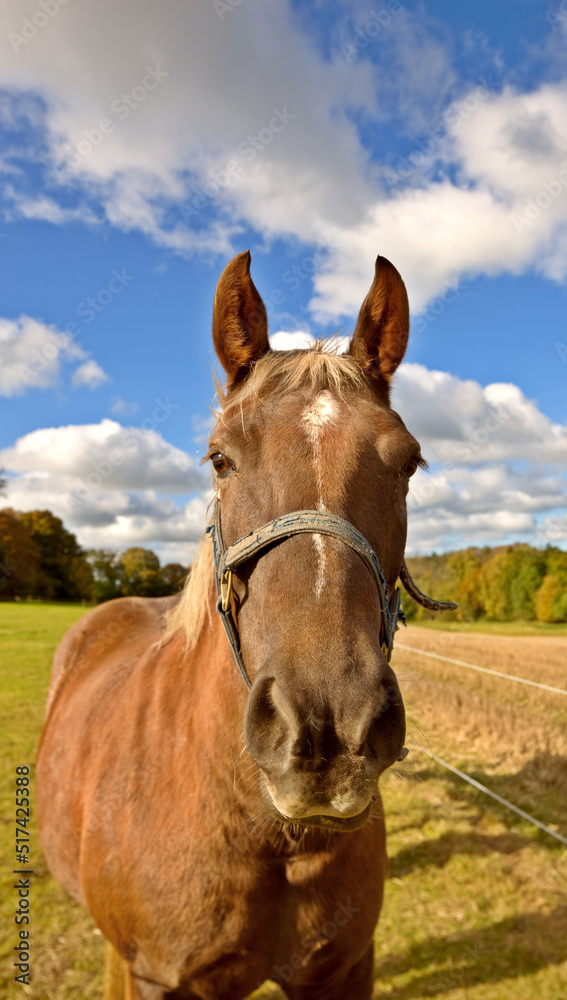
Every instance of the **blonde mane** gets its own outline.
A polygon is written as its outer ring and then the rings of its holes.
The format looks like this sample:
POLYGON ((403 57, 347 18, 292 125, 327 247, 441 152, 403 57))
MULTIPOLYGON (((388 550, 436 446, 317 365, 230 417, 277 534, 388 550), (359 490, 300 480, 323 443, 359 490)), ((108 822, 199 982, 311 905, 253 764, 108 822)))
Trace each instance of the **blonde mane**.
POLYGON ((307 388, 316 391, 329 389, 342 397, 347 389, 360 389, 367 383, 358 362, 349 355, 339 353, 341 345, 337 338, 318 340, 309 350, 269 351, 257 361, 243 384, 234 392, 216 384, 221 411, 216 415, 219 421, 237 406, 243 411, 245 406, 253 409, 268 397, 272 398, 290 393, 302 388, 307 388))
MULTIPOLYGON (((269 351, 257 361, 244 383, 235 390, 228 390, 215 380, 219 404, 217 426, 236 406, 240 409, 243 421, 245 411, 253 410, 267 399, 286 394, 302 388, 318 391, 328 389, 343 397, 347 390, 361 390, 367 383, 359 364, 351 356, 339 353, 340 343, 336 339, 317 342, 308 350, 269 351)), ((214 590, 214 566, 212 540, 209 532, 204 533, 179 600, 166 614, 165 630, 162 642, 168 641, 178 630, 183 632, 187 652, 195 647, 207 618, 211 621, 210 612, 214 590)))

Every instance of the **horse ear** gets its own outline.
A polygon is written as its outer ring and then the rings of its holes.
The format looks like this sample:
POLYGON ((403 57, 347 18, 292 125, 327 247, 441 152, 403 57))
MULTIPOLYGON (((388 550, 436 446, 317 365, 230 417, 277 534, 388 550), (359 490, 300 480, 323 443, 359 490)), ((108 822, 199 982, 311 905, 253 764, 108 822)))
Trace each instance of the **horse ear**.
POLYGON ((256 360, 269 350, 267 316, 264 304, 250 276, 251 255, 248 250, 233 258, 225 268, 218 282, 213 305, 213 342, 219 360, 227 373, 228 387, 233 386, 245 378, 256 360))
POLYGON ((374 378, 382 377, 387 384, 405 354, 409 334, 409 306, 406 288, 398 271, 385 257, 377 256, 374 281, 362 305, 350 348, 350 354, 357 359, 369 377, 374 378))

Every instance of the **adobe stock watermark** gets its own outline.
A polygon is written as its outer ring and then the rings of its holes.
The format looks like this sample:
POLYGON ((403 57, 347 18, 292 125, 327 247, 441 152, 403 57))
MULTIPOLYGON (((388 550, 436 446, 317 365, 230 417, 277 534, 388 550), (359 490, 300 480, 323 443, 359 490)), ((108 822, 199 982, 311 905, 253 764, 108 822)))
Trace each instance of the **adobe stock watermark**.
POLYGON ((168 396, 163 400, 157 397, 151 416, 142 420, 139 426, 126 429, 120 436, 120 443, 115 447, 111 448, 107 455, 100 460, 91 462, 92 471, 83 479, 79 479, 77 488, 71 493, 66 495, 65 502, 67 509, 72 512, 82 505, 90 494, 104 486, 124 462, 127 456, 137 451, 146 435, 156 430, 158 426, 168 420, 173 413, 179 409, 179 404, 172 402, 168 396))
POLYGON ((563 0, 557 9, 548 8, 546 11, 546 19, 553 30, 559 25, 567 22, 567 0, 563 0))
POLYGON ((170 74, 162 69, 157 64, 154 68, 148 64, 145 68, 146 72, 140 83, 132 87, 129 92, 123 92, 110 103, 109 110, 114 116, 101 118, 95 128, 82 129, 82 138, 73 146, 66 144, 64 148, 65 154, 65 161, 58 169, 75 169, 98 147, 102 144, 106 136, 113 133, 118 122, 122 122, 148 98, 149 94, 157 89, 170 74))
POLYGON ((13 564, 6 558, 5 561, 0 563, 0 584, 6 582, 12 575, 15 570, 19 568, 17 564, 13 564))
MULTIPOLYGON (((81 334, 81 327, 76 321, 68 321, 65 325, 64 332, 56 332, 50 335, 46 343, 30 355, 29 365, 18 365, 18 373, 25 387, 36 387, 38 377, 57 362, 62 352, 68 352, 72 345, 73 337, 81 334)), ((89 296, 78 304, 75 311, 77 316, 84 320, 85 324, 91 324, 131 282, 135 280, 135 276, 128 273, 126 267, 112 269, 107 284, 98 290, 94 296, 89 296)))
POLYGON ((27 46, 39 33, 59 12, 61 8, 69 4, 71 0, 38 0, 38 9, 29 17, 22 18, 19 34, 15 32, 8 32, 7 37, 12 47, 13 51, 17 54, 23 46, 27 46))
POLYGON ((525 232, 541 217, 542 213, 555 201, 562 196, 567 186, 567 168, 560 171, 557 177, 542 183, 541 189, 531 198, 526 199, 526 203, 523 213, 512 213, 511 220, 517 233, 525 232))
POLYGON ((538 524, 536 527, 536 537, 541 541, 547 544, 551 544, 555 542, 561 542, 567 535, 567 513, 561 517, 548 517, 544 524, 538 524))
MULTIPOLYGON (((314 953, 334 939, 344 927, 348 925, 355 915, 360 912, 360 908, 353 905, 348 899, 346 903, 341 902, 337 903, 332 918, 325 922, 319 930, 303 938, 300 943, 301 950, 291 955, 287 961, 281 965, 274 965, 270 971, 268 978, 285 990, 287 984, 293 980, 297 972, 306 966, 314 953)), ((258 982, 256 989, 261 986, 263 982, 258 982)))
POLYGON ((340 49, 343 58, 350 63, 375 39, 391 24, 393 15, 398 13, 404 8, 399 0, 389 0, 386 6, 377 11, 372 9, 366 22, 356 27, 351 38, 341 44, 340 49))
POLYGON ((429 325, 445 312, 448 305, 450 305, 458 299, 466 286, 456 284, 448 284, 440 295, 435 297, 429 302, 426 310, 411 321, 411 325, 412 333, 423 333, 429 325))
POLYGON ((230 14, 234 13, 234 10, 242 4, 243 0, 213 0, 212 6, 215 10, 220 21, 224 21, 226 14, 230 14))
POLYGON ((239 144, 236 151, 227 161, 223 169, 208 169, 207 175, 210 179, 199 188, 193 188, 189 198, 177 207, 186 225, 191 218, 198 215, 222 194, 243 172, 243 163, 252 163, 260 153, 264 151, 285 128, 297 118, 296 114, 292 113, 285 106, 281 109, 272 107, 272 116, 267 125, 259 129, 257 133, 250 135, 239 144))
POLYGON ((51 334, 41 349, 34 351, 29 360, 29 365, 18 365, 17 370, 22 383, 28 388, 36 386, 38 378, 48 368, 56 362, 61 353, 68 350, 72 342, 72 337, 69 333, 57 332, 51 334))
POLYGON ((417 142, 414 150, 405 157, 400 155, 394 167, 386 167, 383 172, 388 183, 396 183, 407 179, 418 169, 432 159, 447 135, 455 134, 464 122, 471 118, 479 108, 501 85, 501 78, 490 75, 478 77, 476 87, 462 100, 454 101, 444 110, 438 125, 423 138, 417 142))
POLYGON ((336 251, 336 244, 328 243, 318 243, 313 252, 303 257, 301 261, 286 269, 281 276, 282 285, 272 289, 268 294, 263 296, 264 302, 268 316, 274 311, 276 311, 285 304, 290 293, 294 293, 299 289, 303 282, 311 278, 316 272, 319 266, 329 259, 336 251))

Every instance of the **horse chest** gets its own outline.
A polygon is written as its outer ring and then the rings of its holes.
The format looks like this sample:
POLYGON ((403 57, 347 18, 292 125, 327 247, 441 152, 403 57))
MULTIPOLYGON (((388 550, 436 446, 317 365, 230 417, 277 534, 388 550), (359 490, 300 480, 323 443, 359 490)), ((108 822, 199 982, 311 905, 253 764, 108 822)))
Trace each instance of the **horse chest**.
MULTIPOLYGON (((165 965, 164 960, 168 953, 165 941, 161 941, 155 951, 138 954, 136 965, 161 981, 187 984, 196 995, 224 997, 251 992, 266 979, 289 983, 309 978, 323 962, 338 962, 371 935, 376 918, 375 908, 367 906, 358 890, 344 892, 329 869, 329 858, 312 855, 285 860, 274 858, 270 860, 247 858, 245 863, 234 856, 230 874, 213 868, 194 877, 192 884, 180 882, 178 888, 180 898, 194 897, 199 903, 181 907, 171 917, 171 949, 165 965)), ((159 934, 156 928, 144 936, 157 941, 159 934)))

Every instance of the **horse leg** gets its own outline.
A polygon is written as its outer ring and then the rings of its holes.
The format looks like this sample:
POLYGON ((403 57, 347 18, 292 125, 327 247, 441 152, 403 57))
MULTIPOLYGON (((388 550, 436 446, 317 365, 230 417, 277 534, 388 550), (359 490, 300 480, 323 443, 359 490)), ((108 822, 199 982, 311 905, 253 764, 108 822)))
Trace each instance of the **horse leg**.
POLYGON ((295 987, 291 984, 287 984, 283 987, 290 1000, 371 1000, 373 992, 373 943, 358 962, 352 966, 346 975, 339 980, 334 976, 326 980, 322 978, 319 982, 309 985, 307 984, 295 987))
POLYGON ((121 957, 113 946, 107 941, 103 1000, 163 1000, 165 994, 162 987, 132 975, 129 963, 121 957))
POLYGON ((106 954, 104 980, 104 987, 103 1000, 125 1000, 125 979, 126 971, 124 967, 124 961, 113 946, 108 941, 106 944, 106 954))

